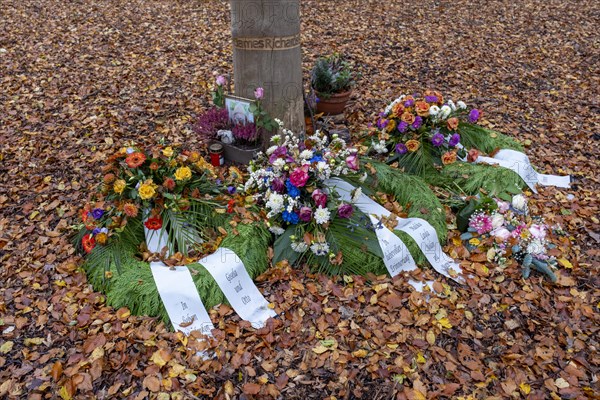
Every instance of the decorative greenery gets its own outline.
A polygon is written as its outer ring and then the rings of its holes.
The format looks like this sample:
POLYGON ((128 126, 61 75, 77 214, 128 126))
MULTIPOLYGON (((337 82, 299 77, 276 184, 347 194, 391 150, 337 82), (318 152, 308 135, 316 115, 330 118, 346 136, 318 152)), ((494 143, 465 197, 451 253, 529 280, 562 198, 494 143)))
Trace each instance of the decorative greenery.
POLYGON ((353 75, 350 63, 337 53, 326 57, 322 57, 317 60, 311 72, 311 86, 317 91, 319 96, 330 96, 333 94, 344 92, 350 90, 354 84, 353 75))

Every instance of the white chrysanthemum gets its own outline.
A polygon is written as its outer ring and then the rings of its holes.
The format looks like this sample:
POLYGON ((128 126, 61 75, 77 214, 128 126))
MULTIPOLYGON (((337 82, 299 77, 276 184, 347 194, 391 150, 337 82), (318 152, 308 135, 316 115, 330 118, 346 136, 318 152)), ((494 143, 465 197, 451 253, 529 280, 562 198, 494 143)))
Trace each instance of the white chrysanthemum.
POLYGON ((362 189, 359 187, 352 192, 351 202, 356 204, 362 195, 362 189))
POLYGON ((376 143, 372 143, 372 146, 375 151, 379 154, 383 154, 388 152, 386 145, 386 141, 382 140, 376 143))
POLYGON ((300 158, 306 160, 311 159, 313 156, 313 152, 310 150, 303 150, 300 154, 300 158))
POLYGON ((445 105, 441 107, 440 111, 439 116, 441 119, 445 119, 449 116, 452 111, 452 109, 447 105, 445 105))
POLYGON ((317 224, 324 224, 330 221, 330 211, 326 208, 320 207, 320 206, 315 210, 314 217, 317 224))
POLYGON ((266 151, 266 154, 269 155, 270 155, 279 147, 277 146, 273 146, 269 147, 266 151))
POLYGON ((429 113, 431 116, 435 116, 440 112, 440 108, 438 106, 434 105, 429 108, 429 113))
POLYGON ((308 246, 306 243, 302 242, 292 242, 291 244, 291 248, 296 252, 301 253, 305 252, 308 248, 308 246))
POLYGON ((542 239, 533 239, 528 245, 526 251, 528 254, 537 255, 545 254, 546 250, 545 241, 542 239))
POLYGON ((276 214, 282 211, 283 211, 284 203, 284 199, 282 195, 277 193, 271 193, 267 202, 265 206, 270 209, 272 213, 276 214))
POLYGON ((466 109, 467 107, 467 105, 462 101, 458 101, 457 103, 457 107, 460 109, 466 109))
POLYGON ((511 204, 514 209, 521 212, 525 213, 528 209, 527 204, 527 200, 525 196, 521 194, 520 194, 513 196, 511 204))
POLYGON ((329 247, 328 243, 314 243, 310 248, 313 253, 318 256, 322 256, 327 255, 329 251, 329 247))
POLYGON ((448 106, 452 109, 453 112, 456 111, 457 108, 455 104, 452 100, 449 99, 447 102, 448 106))
POLYGON ((272 165, 275 170, 280 170, 286 165, 286 161, 284 159, 280 158, 279 158, 273 162, 272 165))
POLYGON ((270 231, 274 234, 278 236, 282 235, 285 231, 284 229, 278 226, 271 226, 273 227, 269 227, 269 231, 270 231))

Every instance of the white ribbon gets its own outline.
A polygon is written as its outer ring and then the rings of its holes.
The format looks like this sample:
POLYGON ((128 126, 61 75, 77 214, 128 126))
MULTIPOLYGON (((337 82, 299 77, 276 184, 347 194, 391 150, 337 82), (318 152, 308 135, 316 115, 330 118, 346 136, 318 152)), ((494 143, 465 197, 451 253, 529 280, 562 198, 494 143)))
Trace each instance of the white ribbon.
POLYGON ((259 328, 263 327, 268 318, 275 317, 276 313, 268 307, 269 303, 260 292, 252 280, 242 262, 235 252, 227 248, 222 247, 212 254, 199 261, 207 270, 215 280, 236 312, 242 319, 250 322, 254 328, 259 328))
MULTIPOLYGON (((434 269, 443 275, 462 284, 463 280, 458 274, 462 272, 462 268, 452 259, 444 253, 441 246, 438 241, 436 231, 428 222, 423 219, 417 218, 411 218, 405 219, 396 217, 398 224, 395 229, 400 230, 408 234, 418 243, 421 250, 434 269)), ((364 213, 370 216, 374 215, 388 217, 392 214, 386 209, 362 193, 353 203, 364 213)), ((352 202, 352 193, 355 189, 354 186, 338 178, 334 178, 327 181, 327 186, 334 187, 343 200, 347 202, 352 202)), ((375 229, 378 237, 380 245, 384 254, 388 253, 396 252, 397 241, 392 242, 390 234, 383 233, 377 233, 381 229, 375 229), (392 249, 387 249, 389 243, 393 243, 392 249)), ((386 257, 384 257, 384 262, 392 275, 391 269, 395 270, 396 258, 392 257, 386 262, 386 257)), ((410 268, 410 261, 409 262, 407 268, 410 268)), ((410 260, 414 263, 411 255, 410 260)))
POLYGON ((206 335, 211 336, 211 331, 214 327, 203 303, 199 295, 188 268, 184 266, 170 268, 161 262, 151 262, 150 266, 159 294, 175 330, 179 330, 188 335, 192 330, 197 330, 206 335))
POLYGON ((518 151, 507 149, 501 149, 493 158, 489 157, 479 156, 474 162, 481 163, 496 164, 514 171, 521 177, 534 193, 537 193, 535 185, 540 184, 546 186, 555 186, 563 188, 568 188, 570 184, 570 176, 561 176, 542 174, 535 171, 527 155, 518 151))

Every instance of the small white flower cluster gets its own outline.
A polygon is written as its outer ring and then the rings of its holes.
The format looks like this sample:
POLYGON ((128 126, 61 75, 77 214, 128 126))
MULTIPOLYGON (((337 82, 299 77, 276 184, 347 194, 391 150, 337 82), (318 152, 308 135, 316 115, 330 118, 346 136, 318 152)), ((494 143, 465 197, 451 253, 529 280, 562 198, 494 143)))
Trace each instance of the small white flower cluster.
POLYGON ((318 256, 323 256, 328 254, 329 250, 329 244, 325 242, 318 242, 311 245, 310 248, 313 253, 318 256))
POLYGON ((375 152, 376 151, 379 154, 384 154, 388 152, 386 140, 381 140, 378 142, 372 142, 372 144, 371 146, 375 152))

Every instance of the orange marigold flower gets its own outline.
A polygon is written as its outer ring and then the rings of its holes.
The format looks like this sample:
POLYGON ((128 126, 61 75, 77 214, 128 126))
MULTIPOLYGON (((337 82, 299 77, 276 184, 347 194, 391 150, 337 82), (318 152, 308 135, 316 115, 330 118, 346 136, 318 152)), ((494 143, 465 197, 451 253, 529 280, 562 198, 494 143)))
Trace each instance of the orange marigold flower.
POLYGON ((143 153, 139 152, 135 152, 128 155, 125 160, 129 168, 135 168, 139 167, 145 162, 146 158, 146 157, 143 153))
POLYGON ((131 203, 127 203, 123 206, 123 210, 125 214, 129 217, 134 218, 138 215, 139 210, 137 206, 131 203))
POLYGON ((417 101, 415 104, 415 109, 418 115, 422 117, 426 117, 429 116, 429 111, 430 105, 424 101, 417 101))
POLYGON ((413 123, 415 119, 415 115, 410 112, 406 111, 401 115, 401 120, 407 123, 407 124, 411 124, 413 123))
POLYGON ((148 230, 157 230, 161 228, 162 226, 162 220, 159 215, 155 217, 152 217, 147 220, 144 224, 148 230))
POLYGON ((449 152, 446 152, 442 157, 442 163, 445 165, 453 164, 456 160, 457 156, 455 152, 453 151, 449 152))
POLYGON ((447 126, 449 130, 455 130, 458 128, 459 122, 458 118, 454 117, 447 119, 447 126))
POLYGON ((82 244, 83 248, 86 253, 90 253, 93 249, 95 246, 96 242, 94 238, 91 234, 86 234, 82 239, 82 244))
POLYGON ((106 233, 102 232, 100 233, 98 233, 95 237, 96 243, 101 244, 99 245, 104 245, 106 244, 108 240, 108 236, 106 233))
POLYGON ((406 146, 407 148, 410 152, 414 152, 418 150, 420 146, 420 142, 419 142, 416 140, 410 140, 406 142, 406 146))

